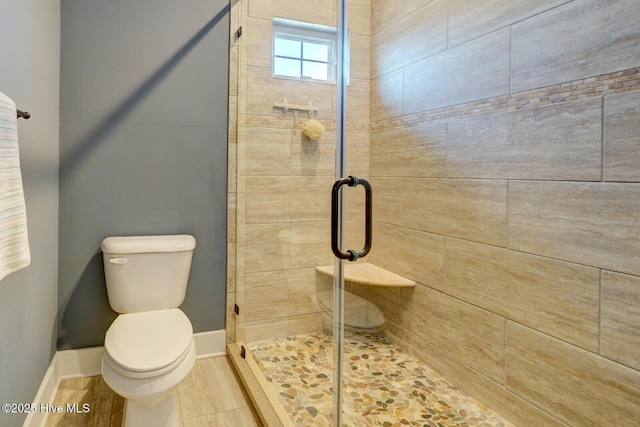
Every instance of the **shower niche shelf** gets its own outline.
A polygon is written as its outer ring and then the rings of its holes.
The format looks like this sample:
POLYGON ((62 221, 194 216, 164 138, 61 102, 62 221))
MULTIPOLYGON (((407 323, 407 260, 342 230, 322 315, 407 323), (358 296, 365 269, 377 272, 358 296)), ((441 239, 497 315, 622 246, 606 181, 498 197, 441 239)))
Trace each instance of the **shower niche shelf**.
MULTIPOLYGON (((344 276, 345 282, 362 285, 385 287, 416 287, 416 282, 372 264, 368 263, 357 263, 355 264, 348 264, 344 266, 344 276)), ((316 267, 316 272, 325 275, 332 277, 334 276, 334 265, 322 266, 316 267)))

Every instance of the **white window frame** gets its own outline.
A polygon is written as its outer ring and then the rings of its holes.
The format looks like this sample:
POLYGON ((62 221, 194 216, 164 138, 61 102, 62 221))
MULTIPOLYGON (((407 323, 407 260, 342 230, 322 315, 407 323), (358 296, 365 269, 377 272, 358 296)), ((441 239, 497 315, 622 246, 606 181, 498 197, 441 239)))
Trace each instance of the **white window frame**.
POLYGON ((271 66, 271 73, 272 77, 277 78, 330 83, 335 83, 336 69, 336 29, 333 27, 273 17, 273 22, 271 66), (304 42, 305 41, 324 44, 328 45, 329 57, 327 62, 308 60, 301 58, 292 58, 300 61, 302 67, 303 62, 312 62, 328 64, 328 80, 303 77, 301 68, 301 77, 295 77, 275 74, 275 57, 288 58, 283 56, 276 56, 275 51, 275 42, 276 38, 282 38, 304 42))

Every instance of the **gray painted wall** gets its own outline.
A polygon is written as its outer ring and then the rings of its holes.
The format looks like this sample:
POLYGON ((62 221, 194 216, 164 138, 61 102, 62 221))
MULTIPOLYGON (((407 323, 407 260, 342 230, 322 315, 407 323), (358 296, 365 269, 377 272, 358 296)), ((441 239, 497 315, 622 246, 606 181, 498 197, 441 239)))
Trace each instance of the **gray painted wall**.
POLYGON ((197 241, 186 299, 182 308, 191 320, 196 332, 225 328, 227 127, 228 81, 228 2, 224 0, 191 0, 184 2, 165 0, 62 0, 61 71, 59 274, 58 350, 101 345, 107 328, 116 315, 108 305, 100 245, 103 238, 114 235, 190 233, 197 241))
MULTIPOLYGON (((60 0, 14 0, 0 2, 0 90, 11 97, 21 109, 29 111, 34 115, 29 121, 19 120, 20 153, 32 260, 30 266, 8 276, 0 282, 0 402, 32 402, 55 350, 57 297, 58 229, 58 153, 60 34, 60 0)), ((0 426, 12 427, 22 425, 26 416, 0 413, 0 426)))

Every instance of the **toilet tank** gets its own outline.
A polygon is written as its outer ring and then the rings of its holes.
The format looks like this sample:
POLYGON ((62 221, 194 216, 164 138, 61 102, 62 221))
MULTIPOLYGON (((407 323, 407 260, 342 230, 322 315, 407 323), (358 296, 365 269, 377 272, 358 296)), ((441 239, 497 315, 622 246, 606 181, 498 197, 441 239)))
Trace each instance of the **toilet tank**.
POLYGON ((184 302, 191 264, 193 251, 196 245, 194 237, 190 235, 164 235, 162 236, 118 236, 105 238, 101 245, 104 263, 106 284, 109 302, 113 310, 119 313, 128 313, 176 308, 184 302))

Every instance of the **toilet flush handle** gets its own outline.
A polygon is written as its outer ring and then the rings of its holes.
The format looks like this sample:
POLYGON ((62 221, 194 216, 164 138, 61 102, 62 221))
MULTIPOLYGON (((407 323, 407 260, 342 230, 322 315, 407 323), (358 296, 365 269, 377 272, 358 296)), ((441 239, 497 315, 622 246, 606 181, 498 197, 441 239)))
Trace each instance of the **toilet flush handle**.
POLYGON ((127 260, 126 258, 111 258, 109 261, 109 263, 114 264, 126 264, 127 260))

